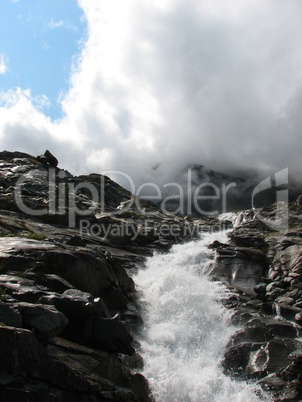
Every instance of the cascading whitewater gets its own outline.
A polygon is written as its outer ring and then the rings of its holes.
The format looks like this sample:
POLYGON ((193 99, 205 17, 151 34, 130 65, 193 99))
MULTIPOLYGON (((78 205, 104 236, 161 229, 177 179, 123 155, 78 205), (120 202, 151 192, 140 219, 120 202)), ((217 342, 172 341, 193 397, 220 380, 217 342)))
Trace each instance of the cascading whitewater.
POLYGON ((203 239, 181 245, 174 246, 169 254, 158 254, 148 259, 145 269, 141 269, 135 278, 140 295, 145 326, 141 334, 141 351, 144 362, 144 374, 149 381, 156 402, 237 402, 241 401, 248 402, 259 401, 253 386, 242 382, 237 382, 223 374, 220 362, 223 356, 224 345, 236 329, 229 324, 230 313, 221 303, 221 298, 225 297, 228 291, 221 283, 211 281, 208 277, 211 261, 213 254, 206 246, 215 240, 225 241, 225 236, 217 234, 205 235, 203 239))

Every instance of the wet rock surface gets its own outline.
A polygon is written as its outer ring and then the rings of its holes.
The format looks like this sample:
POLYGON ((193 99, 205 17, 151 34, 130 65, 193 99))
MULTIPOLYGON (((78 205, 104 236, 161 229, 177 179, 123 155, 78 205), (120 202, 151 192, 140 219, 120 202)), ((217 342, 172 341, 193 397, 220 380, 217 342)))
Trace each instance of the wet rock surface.
POLYGON ((138 344, 135 338, 139 327, 143 325, 136 299, 136 290, 132 276, 154 251, 165 252, 174 244, 197 237, 201 230, 207 231, 218 222, 214 219, 186 218, 160 212, 154 204, 134 196, 107 177, 97 174, 75 177, 68 172, 57 168, 58 162, 54 156, 48 152, 37 158, 23 153, 0 151, 0 338, 1 348, 0 371, 0 401, 18 400, 27 402, 36 400, 49 402, 144 401, 152 400, 146 380, 140 373, 141 363, 138 344))
POLYGON ((302 272, 301 268, 302 254, 302 208, 299 199, 294 203, 290 204, 288 210, 288 227, 281 229, 271 224, 277 216, 277 204, 265 209, 243 211, 237 217, 237 222, 228 234, 229 240, 228 244, 214 243, 211 247, 216 250, 216 262, 212 271, 213 278, 222 280, 230 289, 230 295, 223 303, 232 310, 232 324, 239 327, 228 343, 222 364, 226 373, 239 380, 252 380, 257 381, 273 401, 302 401, 302 344, 301 340, 302 328, 302 272), (261 219, 256 218, 260 213, 261 219))

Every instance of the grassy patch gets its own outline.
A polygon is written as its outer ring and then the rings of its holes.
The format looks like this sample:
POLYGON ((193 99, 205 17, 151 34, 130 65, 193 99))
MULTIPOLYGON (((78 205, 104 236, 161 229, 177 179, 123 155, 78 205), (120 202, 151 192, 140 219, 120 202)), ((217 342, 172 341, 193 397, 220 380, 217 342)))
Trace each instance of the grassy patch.
POLYGON ((34 232, 32 233, 31 233, 25 236, 21 236, 24 237, 25 237, 29 239, 37 240, 41 241, 47 239, 47 236, 45 234, 41 233, 34 232))
POLYGON ((5 288, 0 287, 0 299, 2 302, 6 302, 7 300, 7 289, 5 288))
POLYGON ((37 240, 39 241, 46 240, 48 236, 42 233, 38 232, 27 232, 9 233, 1 233, 0 231, 0 237, 20 237, 28 239, 37 240))

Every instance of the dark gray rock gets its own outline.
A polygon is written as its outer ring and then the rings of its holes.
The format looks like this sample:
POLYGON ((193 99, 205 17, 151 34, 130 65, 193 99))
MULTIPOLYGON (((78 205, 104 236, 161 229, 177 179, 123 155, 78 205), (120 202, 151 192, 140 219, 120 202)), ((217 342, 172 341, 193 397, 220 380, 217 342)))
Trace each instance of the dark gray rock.
POLYGON ((279 297, 280 296, 284 295, 287 292, 283 289, 278 287, 275 287, 271 289, 273 290, 268 291, 265 296, 268 301, 273 301, 279 297))
POLYGON ((48 251, 41 255, 41 259, 45 264, 47 272, 51 273, 55 273, 70 283, 76 288, 93 295, 102 297, 105 291, 109 289, 113 285, 118 285, 126 292, 130 292, 134 291, 134 282, 128 275, 124 268, 118 264, 110 263, 101 255, 88 250, 78 251, 72 252, 60 250, 48 251))
POLYGON ((104 260, 93 258, 88 254, 81 253, 77 254, 61 250, 57 250, 53 251, 49 251, 41 255, 41 260, 45 265, 48 273, 55 273, 80 290, 91 293, 96 296, 100 296, 110 285, 110 275, 105 258, 104 260))
POLYGON ((90 293, 81 291, 81 290, 76 289, 72 288, 73 289, 67 289, 67 290, 63 292, 63 296, 66 295, 72 297, 73 299, 80 300, 87 302, 89 302, 93 301, 94 297, 90 293))
POLYGON ((277 391, 282 390, 285 388, 286 384, 286 382, 280 377, 276 375, 270 375, 268 376, 267 376, 258 381, 258 385, 259 384, 267 391, 277 391))
POLYGON ((40 297, 49 293, 46 289, 36 286, 34 280, 29 279, 14 275, 0 275, 0 287, 5 290, 5 294, 11 296, 19 301, 22 301, 32 303, 36 302, 40 297))
POLYGON ((281 303, 277 303, 276 305, 275 303, 275 312, 277 308, 278 315, 287 320, 295 321, 295 316, 296 314, 301 312, 302 310, 301 308, 296 307, 281 303))
POLYGON ((254 290, 257 294, 262 295, 264 296, 266 292, 266 290, 267 284, 262 282, 259 283, 259 284, 254 287, 254 290))
POLYGON ((133 338, 119 321, 119 317, 117 315, 111 319, 102 318, 102 317, 93 316, 86 321, 85 328, 85 338, 89 343, 102 349, 114 352, 122 353, 128 355, 133 355, 135 351, 131 344, 133 338))
POLYGON ((284 402, 301 401, 302 393, 302 382, 298 380, 293 380, 287 384, 284 390, 281 394, 278 400, 284 402))
POLYGON ((293 305, 295 300, 292 298, 285 295, 287 294, 279 296, 274 300, 278 303, 282 303, 288 305, 293 305))
POLYGON ((266 328, 263 326, 259 326, 255 327, 247 327, 242 329, 238 331, 231 337, 229 342, 228 343, 227 348, 228 348, 245 343, 264 343, 272 339, 273 337, 268 328, 266 328))
POLYGON ((68 323, 68 319, 60 312, 53 306, 47 306, 43 304, 32 304, 23 302, 17 304, 16 307, 21 314, 23 323, 31 328, 35 330, 40 334, 46 337, 52 337, 57 335, 61 333, 68 323))
POLYGON ((281 253, 280 257, 281 263, 284 267, 284 270, 288 269, 287 270, 293 273, 302 274, 302 245, 298 244, 294 244, 294 245, 288 247, 281 253))
POLYGON ((131 388, 134 389, 136 395, 138 395, 140 402, 149 402, 153 400, 154 401, 151 394, 151 389, 150 391, 149 385, 145 377, 139 373, 135 373, 131 378, 131 388))
POLYGON ((1 348, 0 371, 3 373, 10 374, 17 377, 17 376, 24 377, 24 375, 29 376, 34 379, 46 379, 48 375, 48 369, 50 362, 46 352, 31 331, 25 329, 10 327, 0 327, 0 344, 5 346, 5 348, 1 348))
POLYGON ((13 388, 16 387, 16 382, 13 380, 12 382, 1 386, 0 383, 0 401, 3 402, 12 401, 33 402, 37 401, 42 402, 55 402, 62 401, 64 396, 62 391, 57 390, 49 388, 45 386, 45 390, 41 389, 43 384, 35 385, 31 385, 25 386, 22 389, 18 383, 17 386, 19 388, 13 388))
POLYGON ((21 315, 17 309, 10 305, 6 303, 0 302, 0 323, 9 326, 22 328, 22 319, 21 315))
POLYGON ((216 261, 213 273, 223 280, 231 285, 240 289, 253 290, 260 280, 264 273, 264 269, 263 265, 250 261, 236 257, 232 258, 228 257, 221 257, 216 261))
POLYGON ((58 163, 58 161, 56 157, 48 150, 46 150, 44 154, 45 157, 48 158, 48 162, 50 166, 55 167, 57 167, 58 163))
POLYGON ((263 343, 250 343, 246 342, 229 348, 225 352, 222 364, 225 373, 233 377, 242 379, 246 379, 247 377, 246 367, 249 361, 250 355, 251 352, 256 351, 260 349, 263 343))
POLYGON ((39 298, 39 303, 43 303, 45 305, 53 305, 59 311, 67 317, 69 321, 69 327, 76 328, 80 330, 85 323, 87 319, 93 315, 100 315, 106 317, 105 313, 101 310, 100 306, 90 302, 87 299, 69 295, 52 294, 48 296, 43 296, 40 300, 39 298))
POLYGON ((0 343, 7 346, 1 349, 0 371, 5 374, 0 377, 0 400, 6 401, 10 400, 59 402, 90 401, 123 401, 144 402, 150 400, 147 395, 143 396, 135 383, 136 379, 126 368, 122 366, 121 361, 116 355, 104 353, 63 340, 55 337, 47 349, 42 346, 31 331, 24 329, 18 329, 10 327, 0 327, 0 343))
MULTIPOLYGON (((226 349, 223 365, 226 372, 236 377, 255 380, 264 377, 259 383, 273 401, 300 401, 302 396, 302 370, 301 337, 300 317, 302 305, 301 283, 302 263, 302 210, 298 204, 288 206, 288 222, 291 229, 286 232, 280 232, 257 222, 254 214, 243 214, 244 218, 240 223, 230 234, 230 245, 216 244, 220 272, 214 276, 233 286, 231 291, 238 291, 237 301, 228 305, 236 311, 232 317, 232 323, 246 326, 233 335, 226 349), (235 283, 232 277, 234 264, 238 262, 238 258, 249 260, 247 267, 252 267, 251 262, 260 264, 263 268, 263 275, 255 285, 253 290, 255 294, 235 283), (253 256, 253 248, 262 251, 253 256)), ((271 207, 259 210, 260 214, 268 220, 274 221, 276 210, 276 204, 271 207)), ((245 268, 242 262, 242 271, 245 268)))
POLYGON ((231 318, 231 321, 233 325, 238 325, 242 326, 249 321, 257 316, 258 316, 258 314, 250 311, 249 309, 245 309, 241 307, 236 309, 231 318))
POLYGON ((254 351, 250 354, 249 361, 247 365, 246 370, 248 374, 254 377, 261 377, 276 372, 280 369, 287 367, 290 363, 289 354, 297 348, 297 344, 295 341, 288 339, 273 339, 266 343, 261 349, 254 351))
POLYGON ((270 283, 266 286, 266 293, 270 292, 276 289, 276 288, 284 290, 284 286, 283 282, 278 281, 274 281, 270 283))
POLYGON ((252 318, 252 319, 246 323, 246 327, 251 327, 258 328, 262 327, 269 331, 273 338, 297 338, 299 335, 299 329, 293 323, 283 320, 277 319, 270 317, 260 317, 252 318))
MULTIPOLYGON (((37 283, 41 284, 49 289, 53 292, 58 293, 62 293, 69 289, 73 288, 72 285, 65 280, 59 276, 54 274, 45 274, 42 271, 41 275, 37 276, 36 279, 37 283)), ((43 269, 45 269, 44 266, 43 269)))
POLYGON ((110 309, 115 310, 126 310, 127 306, 128 306, 129 300, 127 299, 122 291, 114 286, 112 286, 104 293, 103 298, 108 306, 110 306, 110 309))
POLYGON ((70 238, 70 239, 66 241, 66 244, 69 245, 80 247, 86 247, 87 243, 79 236, 76 235, 70 238))

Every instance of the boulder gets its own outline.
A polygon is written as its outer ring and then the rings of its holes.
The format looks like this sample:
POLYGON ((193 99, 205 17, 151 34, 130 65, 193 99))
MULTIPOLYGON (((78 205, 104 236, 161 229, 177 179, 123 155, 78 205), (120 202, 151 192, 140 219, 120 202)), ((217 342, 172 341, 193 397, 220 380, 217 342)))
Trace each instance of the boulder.
POLYGON ((289 304, 285 304, 278 302, 280 303, 275 303, 275 306, 279 316, 287 320, 289 320, 294 321, 295 319, 296 314, 302 312, 302 309, 297 307, 288 305, 289 304))
POLYGON ((28 376, 34 379, 48 379, 50 361, 45 350, 37 340, 33 333, 26 329, 10 327, 0 327, 0 344, 6 346, 1 348, 0 372, 10 375, 23 377, 28 376))
POLYGON ((283 368, 287 367, 290 363, 289 354, 297 348, 297 344, 294 340, 286 339, 273 339, 266 343, 261 349, 251 352, 248 363, 246 369, 247 373, 252 376, 255 377, 255 376, 262 377, 269 374, 274 373, 283 368))
POLYGON ((280 259, 284 269, 286 269, 293 273, 302 274, 302 245, 296 244, 286 248, 281 254, 280 259))
POLYGON ((228 348, 225 353, 222 362, 222 366, 226 374, 236 378, 244 379, 248 377, 247 376, 246 367, 249 361, 250 353, 259 350, 263 343, 249 343, 247 342, 228 348))
POLYGON ((73 289, 73 286, 61 277, 55 274, 44 274, 44 272, 40 272, 40 274, 35 277, 37 283, 41 284, 49 289, 53 292, 58 293, 62 293, 69 289, 73 289))
POLYGON ((287 291, 283 289, 278 287, 274 287, 274 288, 266 293, 265 297, 267 300, 272 302, 281 296, 283 296, 286 292, 287 291))
POLYGON ((15 401, 70 402, 125 401, 141 402, 150 401, 147 395, 138 398, 135 392, 142 392, 134 375, 124 367, 118 356, 101 352, 66 341, 59 338, 53 338, 52 343, 45 349, 37 340, 33 333, 26 329, 20 329, 0 326, 0 343, 7 346, 1 349, 0 370, 1 374, 0 381, 0 400, 5 402, 9 400, 15 401))
POLYGON ((283 282, 279 281, 273 281, 267 285, 266 288, 266 293, 270 292, 275 289, 277 288, 280 289, 284 289, 284 287, 283 282))
POLYGON ((4 292, 5 292, 5 296, 9 295, 17 300, 31 303, 35 303, 40 297, 49 293, 45 288, 43 289, 40 287, 36 286, 35 281, 29 279, 14 275, 10 275, 0 275, 0 285, 4 292))
POLYGON ((236 332, 230 339, 227 345, 227 347, 231 347, 242 344, 243 343, 264 343, 272 339, 273 337, 269 330, 263 326, 261 325, 262 326, 250 327, 246 327, 236 332))
POLYGON ((286 382, 280 377, 276 375, 270 375, 268 376, 267 376, 258 381, 258 385, 259 384, 267 391, 277 391, 282 390, 285 388, 286 384, 286 382))
POLYGON ((82 253, 73 253, 61 250, 55 250, 51 251, 47 251, 41 255, 41 260, 45 265, 46 273, 54 273, 64 279, 75 287, 85 292, 89 292, 96 296, 100 296, 110 285, 110 273, 107 266, 106 259, 102 260, 99 258, 93 258, 91 255, 82 253))
POLYGON ((234 325, 243 325, 255 317, 255 313, 254 313, 247 309, 241 307, 236 309, 231 318, 231 323, 234 325))
POLYGON ((86 302, 90 302, 93 301, 94 297, 90 293, 86 292, 73 288, 71 289, 67 289, 67 290, 63 292, 63 296, 66 295, 71 297, 75 300, 81 300, 86 302))
POLYGON ((85 327, 85 338, 89 343, 102 349, 114 352, 121 353, 132 356, 135 352, 134 348, 131 345, 133 338, 119 321, 118 315, 117 315, 111 319, 101 318, 103 317, 94 316, 87 320, 85 327))
POLYGON ((67 240, 66 244, 69 245, 80 247, 86 247, 86 243, 87 244, 80 236, 76 235, 67 240))
POLYGON ((220 257, 216 262, 213 271, 213 273, 226 282, 235 287, 245 290, 253 290, 257 284, 259 284, 262 277, 264 273, 264 269, 263 265, 255 262, 240 258, 236 257, 220 257))
POLYGON ((0 402, 12 401, 33 402, 37 401, 42 402, 57 402, 63 400, 67 402, 78 402, 80 399, 66 399, 67 395, 62 391, 55 389, 49 388, 45 385, 41 383, 36 385, 36 389, 31 385, 26 385, 22 389, 20 384, 16 383, 16 379, 12 379, 11 381, 4 384, 0 384, 0 402))
POLYGON ((259 295, 265 296, 267 284, 262 282, 261 282, 254 287, 254 290, 258 296, 259 295))
MULTIPOLYGON (((46 348, 49 355, 62 363, 67 371, 72 370, 76 371, 78 366, 83 374, 90 376, 97 376, 101 378, 124 387, 128 386, 129 379, 127 371, 121 361, 120 356, 90 347, 86 345, 81 345, 59 337, 49 339, 49 346, 46 348)), ((64 381, 64 376, 61 380, 62 384, 64 381)))
POLYGON ((21 315, 18 310, 11 305, 10 305, 6 303, 0 302, 0 325, 3 324, 7 326, 16 327, 22 328, 22 319, 21 315))
POLYGON ((246 323, 246 327, 263 328, 268 331, 272 337, 277 338, 291 338, 293 339, 299 336, 299 328, 292 323, 284 320, 277 319, 270 317, 264 317, 258 316, 260 317, 253 318, 246 323))
POLYGON ((48 150, 46 150, 44 154, 45 157, 48 158, 48 162, 51 167, 57 167, 58 163, 58 161, 56 157, 48 150))
POLYGON ((106 317, 105 312, 102 311, 99 304, 95 305, 83 298, 79 298, 75 296, 69 295, 52 294, 48 296, 43 296, 39 301, 39 303, 43 303, 45 305, 52 305, 66 317, 67 317, 69 321, 68 328, 72 328, 75 330, 81 331, 83 326, 88 318, 93 315, 100 315, 106 317))
POLYGON ((19 311, 21 313, 23 324, 37 331, 37 332, 45 337, 52 337, 58 335, 65 328, 68 323, 68 319, 60 312, 53 306, 47 306, 43 304, 34 304, 22 302, 16 305, 16 307, 19 311))
POLYGON ((121 290, 114 286, 112 286, 104 293, 103 298, 105 301, 107 306, 109 306, 111 310, 126 310, 129 301, 121 290))

